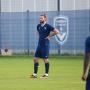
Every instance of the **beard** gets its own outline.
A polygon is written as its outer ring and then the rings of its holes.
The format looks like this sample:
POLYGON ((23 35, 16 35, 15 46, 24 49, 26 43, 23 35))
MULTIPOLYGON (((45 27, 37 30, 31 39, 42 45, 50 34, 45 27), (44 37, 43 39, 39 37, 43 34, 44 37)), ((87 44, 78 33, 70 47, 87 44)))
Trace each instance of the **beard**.
POLYGON ((40 24, 43 24, 44 22, 45 21, 40 21, 40 24))

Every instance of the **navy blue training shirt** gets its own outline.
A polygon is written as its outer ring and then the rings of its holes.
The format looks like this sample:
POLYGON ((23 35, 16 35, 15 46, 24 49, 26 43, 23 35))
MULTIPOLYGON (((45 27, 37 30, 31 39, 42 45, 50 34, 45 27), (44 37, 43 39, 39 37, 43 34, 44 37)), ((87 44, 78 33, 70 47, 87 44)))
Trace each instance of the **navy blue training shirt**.
POLYGON ((86 53, 90 53, 90 37, 88 37, 85 42, 85 49, 86 53))
POLYGON ((49 45, 49 40, 45 38, 48 36, 49 36, 51 30, 52 32, 54 29, 55 28, 50 25, 46 23, 46 24, 42 26, 43 25, 39 24, 37 26, 37 30, 39 33, 39 40, 38 45, 43 46, 47 45, 45 44, 49 45))

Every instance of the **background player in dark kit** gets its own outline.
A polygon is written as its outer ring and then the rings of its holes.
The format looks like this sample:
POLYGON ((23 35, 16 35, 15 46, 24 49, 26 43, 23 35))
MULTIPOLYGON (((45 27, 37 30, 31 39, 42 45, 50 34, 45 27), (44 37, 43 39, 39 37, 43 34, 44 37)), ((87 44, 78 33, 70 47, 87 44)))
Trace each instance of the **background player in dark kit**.
POLYGON ((86 40, 85 45, 85 56, 84 60, 83 71, 82 80, 86 81, 86 90, 90 90, 90 69, 89 65, 90 61, 90 38, 89 36, 86 40), (87 72, 88 70, 88 74, 87 76, 87 72))

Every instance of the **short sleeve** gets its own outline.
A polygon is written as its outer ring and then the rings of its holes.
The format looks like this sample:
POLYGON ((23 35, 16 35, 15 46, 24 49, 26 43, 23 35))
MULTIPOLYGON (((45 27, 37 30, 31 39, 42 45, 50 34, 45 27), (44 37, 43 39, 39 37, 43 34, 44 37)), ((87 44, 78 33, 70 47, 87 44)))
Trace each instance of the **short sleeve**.
POLYGON ((53 31, 54 29, 54 27, 50 25, 48 25, 50 31, 53 31))

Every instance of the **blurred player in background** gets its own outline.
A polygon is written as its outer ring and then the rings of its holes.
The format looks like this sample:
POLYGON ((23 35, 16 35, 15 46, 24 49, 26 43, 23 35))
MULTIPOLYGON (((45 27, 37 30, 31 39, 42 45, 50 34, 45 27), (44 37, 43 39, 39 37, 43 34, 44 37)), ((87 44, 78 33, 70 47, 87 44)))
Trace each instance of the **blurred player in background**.
POLYGON ((89 36, 86 40, 85 45, 85 56, 84 60, 83 71, 82 80, 86 81, 86 90, 90 90, 90 69, 89 65, 90 61, 90 38, 89 36), (88 71, 88 75, 87 73, 88 71))
POLYGON ((40 15, 39 21, 40 19, 40 24, 37 25, 37 30, 39 37, 38 45, 35 53, 34 62, 34 72, 31 76, 31 78, 37 78, 37 75, 39 63, 39 58, 42 58, 44 60, 45 66, 45 74, 41 76, 43 77, 41 78, 47 78, 48 77, 49 69, 49 59, 48 61, 49 55, 49 50, 50 46, 49 48, 50 44, 49 45, 51 37, 56 35, 59 34, 59 30, 58 30, 50 25, 48 24, 47 23, 47 17, 44 13, 44 15, 40 15))

